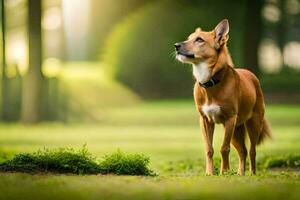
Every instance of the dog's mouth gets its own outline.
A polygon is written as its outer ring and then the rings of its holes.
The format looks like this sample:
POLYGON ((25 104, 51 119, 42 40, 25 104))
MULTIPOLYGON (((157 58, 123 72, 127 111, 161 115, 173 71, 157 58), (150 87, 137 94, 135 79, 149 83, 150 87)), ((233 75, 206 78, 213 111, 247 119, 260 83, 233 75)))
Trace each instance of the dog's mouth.
POLYGON ((195 55, 191 53, 188 53, 176 51, 176 54, 179 55, 184 56, 188 58, 195 58, 195 55))

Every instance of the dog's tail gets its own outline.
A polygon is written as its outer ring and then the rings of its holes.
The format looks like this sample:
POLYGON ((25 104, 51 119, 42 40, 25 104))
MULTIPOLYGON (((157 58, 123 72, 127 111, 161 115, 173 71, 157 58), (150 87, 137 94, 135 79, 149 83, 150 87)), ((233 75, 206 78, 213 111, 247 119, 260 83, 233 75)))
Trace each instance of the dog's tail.
POLYGON ((270 127, 266 119, 263 119, 263 123, 261 131, 259 135, 258 141, 257 144, 258 145, 262 144, 266 138, 272 138, 272 135, 270 127))

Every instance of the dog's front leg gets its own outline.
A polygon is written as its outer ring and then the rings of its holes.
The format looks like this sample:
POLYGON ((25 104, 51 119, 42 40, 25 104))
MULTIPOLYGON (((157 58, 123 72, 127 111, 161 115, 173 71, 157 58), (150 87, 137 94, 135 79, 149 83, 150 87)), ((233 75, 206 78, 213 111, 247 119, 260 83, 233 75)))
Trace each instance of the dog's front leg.
POLYGON ((203 137, 205 146, 206 160, 206 175, 213 175, 214 173, 213 156, 214 152, 213 147, 213 140, 214 124, 213 122, 209 122, 207 118, 204 116, 200 116, 200 122, 201 130, 203 137))
POLYGON ((229 160, 230 145, 231 141, 234 131, 237 117, 235 116, 226 120, 224 124, 225 129, 225 133, 221 150, 222 159, 221 164, 220 174, 224 174, 224 172, 230 169, 229 160))

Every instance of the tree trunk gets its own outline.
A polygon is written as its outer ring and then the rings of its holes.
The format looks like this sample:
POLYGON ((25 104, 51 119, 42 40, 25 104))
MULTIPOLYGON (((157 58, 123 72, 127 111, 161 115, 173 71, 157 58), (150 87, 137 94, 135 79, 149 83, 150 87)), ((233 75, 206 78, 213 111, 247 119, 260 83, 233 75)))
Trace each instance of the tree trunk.
POLYGON ((9 99, 9 94, 8 96, 9 88, 8 81, 9 81, 6 74, 6 27, 5 6, 4 1, 6 0, 1 0, 1 16, 2 24, 1 22, 2 40, 2 83, 1 88, 2 100, 1 104, 2 112, 2 120, 4 121, 8 121, 10 118, 9 99))
POLYGON ((246 3, 245 24, 244 45, 245 43, 244 52, 244 61, 246 68, 255 73, 258 77, 259 73, 258 54, 258 50, 259 44, 261 37, 261 25, 262 21, 261 16, 261 11, 263 4, 263 0, 247 0, 246 3))
POLYGON ((42 90, 43 78, 41 69, 42 61, 42 52, 41 29, 41 14, 42 10, 41 1, 43 0, 28 0, 28 6, 29 8, 28 12, 29 34, 29 68, 27 73, 24 78, 23 82, 22 99, 22 121, 25 123, 35 123, 41 121, 42 95, 42 90))
POLYGON ((287 22, 286 18, 285 3, 287 1, 283 0, 280 0, 279 3, 279 8, 281 13, 281 17, 280 21, 278 25, 278 44, 283 57, 284 48, 286 41, 287 22))

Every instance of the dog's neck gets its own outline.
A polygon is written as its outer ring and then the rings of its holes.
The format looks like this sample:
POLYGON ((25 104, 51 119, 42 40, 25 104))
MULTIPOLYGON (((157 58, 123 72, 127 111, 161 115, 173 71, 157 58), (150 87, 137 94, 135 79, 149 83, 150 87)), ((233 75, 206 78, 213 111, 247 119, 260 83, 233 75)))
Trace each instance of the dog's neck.
POLYGON ((193 66, 193 74, 197 82, 201 83, 199 84, 204 84, 210 80, 216 73, 220 71, 224 68, 229 67, 233 67, 232 59, 231 58, 227 48, 225 44, 224 46, 222 46, 217 57, 215 61, 211 64, 208 62, 201 62, 196 65, 195 63, 193 66))

